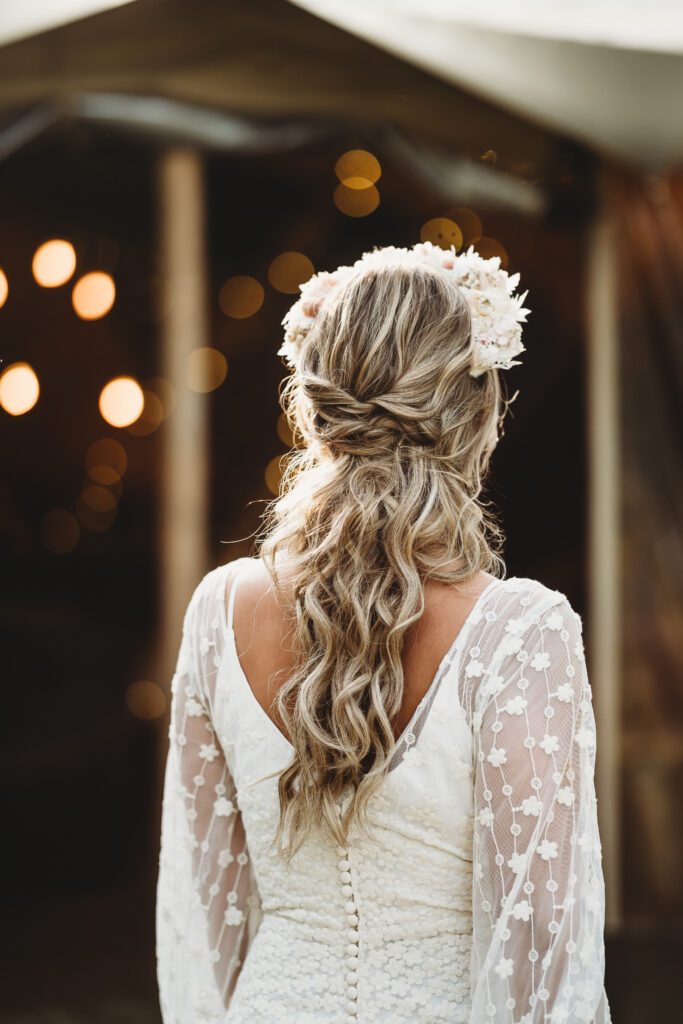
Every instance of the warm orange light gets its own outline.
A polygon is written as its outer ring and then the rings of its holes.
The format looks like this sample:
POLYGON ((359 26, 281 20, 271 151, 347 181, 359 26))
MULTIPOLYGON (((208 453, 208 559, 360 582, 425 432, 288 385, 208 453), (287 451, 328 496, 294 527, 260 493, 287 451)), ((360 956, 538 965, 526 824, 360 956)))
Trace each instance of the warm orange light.
POLYGON ((164 417, 164 411, 162 401, 156 393, 147 389, 143 389, 144 405, 142 413, 139 419, 129 426, 129 431, 135 436, 147 436, 157 429, 163 421, 164 417))
POLYGON ((500 257, 500 265, 503 270, 508 267, 508 255, 502 244, 497 240, 491 237, 481 236, 474 244, 476 250, 483 259, 489 259, 495 257, 500 257))
POLYGON ((288 448, 293 448, 295 443, 292 430, 284 413, 281 413, 278 418, 276 428, 279 437, 288 448))
POLYGON ((378 190, 374 185, 361 189, 349 187, 346 183, 340 183, 335 190, 333 200, 338 209, 347 216, 356 217, 361 217, 369 215, 380 205, 380 195, 378 190))
POLYGON ((187 361, 187 378, 189 387, 194 391, 200 393, 208 393, 219 387, 227 377, 228 371, 228 364, 224 355, 218 350, 208 347, 202 347, 191 352, 187 361))
POLYGON ((73 275, 76 265, 76 254, 73 246, 68 241, 61 239, 52 239, 42 244, 34 254, 32 264, 33 275, 37 283, 43 287, 52 288, 65 284, 73 275))
POLYGON ((299 285, 308 280, 315 272, 314 266, 309 258, 302 253, 294 251, 280 253, 272 262, 268 271, 268 278, 272 286, 279 291, 286 294, 296 294, 299 290, 299 285))
POLYGON ((109 381, 102 390, 99 400, 99 410, 106 422, 115 427, 125 427, 136 421, 141 414, 144 406, 144 397, 142 389, 139 384, 134 378, 127 376, 120 376, 109 381))
POLYGON ((16 416, 23 415, 36 405, 40 392, 40 388, 37 376, 32 367, 27 362, 18 362, 8 366, 0 377, 0 405, 8 414, 16 416))
POLYGON ((84 488, 80 496, 83 502, 93 510, 100 513, 111 513, 115 508, 117 503, 114 495, 108 488, 98 485, 89 485, 84 488))
POLYGON ((349 189, 363 190, 376 183, 381 175, 381 166, 377 158, 370 152, 360 149, 346 151, 337 161, 335 167, 335 172, 340 181, 349 189))
POLYGON ((132 714, 139 718, 151 720, 162 716, 166 707, 166 697, 161 687, 152 681, 140 680, 129 685, 126 692, 126 703, 132 714))
POLYGON ((110 311, 115 301, 115 285, 111 276, 106 273, 97 271, 86 274, 78 280, 73 289, 72 298, 74 310, 81 319, 88 320, 100 319, 110 311))
POLYGON ((127 465, 127 457, 125 449, 118 441, 110 438, 103 438, 91 444, 87 451, 85 461, 89 476, 97 483, 107 485, 121 478, 125 472, 127 465))
POLYGON ((439 217, 428 221, 421 227, 420 238, 422 242, 429 242, 449 251, 453 245, 457 251, 462 245, 463 240, 461 231, 457 223, 450 219, 439 217))
POLYGON ((481 219, 477 213, 471 209, 466 207, 455 207, 446 211, 445 217, 455 222, 458 226, 461 232, 464 246, 481 236, 483 232, 483 228, 481 219))
POLYGON ((8 295, 9 287, 7 278, 4 272, 0 269, 0 308, 4 305, 7 299, 8 295))
POLYGON ((219 305, 224 314, 233 318, 242 319, 252 316, 261 308, 265 295, 263 287, 257 279, 243 274, 229 278, 222 286, 219 297, 219 305))

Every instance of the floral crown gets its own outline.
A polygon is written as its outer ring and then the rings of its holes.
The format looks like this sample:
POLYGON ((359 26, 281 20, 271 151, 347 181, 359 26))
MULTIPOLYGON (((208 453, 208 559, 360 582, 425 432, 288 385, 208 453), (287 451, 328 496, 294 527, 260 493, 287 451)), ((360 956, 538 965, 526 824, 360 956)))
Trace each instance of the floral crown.
POLYGON ((506 369, 520 362, 514 357, 526 350, 521 340, 523 322, 530 311, 522 306, 529 290, 518 296, 513 294, 519 282, 519 273, 510 276, 500 268, 500 257, 485 259, 475 252, 472 244, 465 253, 457 255, 453 245, 448 251, 428 242, 416 244, 410 249, 387 246, 366 253, 351 266, 341 266, 332 272, 319 272, 299 286, 301 295, 284 316, 285 339, 278 352, 292 368, 297 369, 300 349, 322 306, 351 278, 364 271, 390 265, 412 267, 427 264, 446 274, 465 296, 470 310, 472 329, 472 363, 469 374, 475 378, 491 368, 506 369))

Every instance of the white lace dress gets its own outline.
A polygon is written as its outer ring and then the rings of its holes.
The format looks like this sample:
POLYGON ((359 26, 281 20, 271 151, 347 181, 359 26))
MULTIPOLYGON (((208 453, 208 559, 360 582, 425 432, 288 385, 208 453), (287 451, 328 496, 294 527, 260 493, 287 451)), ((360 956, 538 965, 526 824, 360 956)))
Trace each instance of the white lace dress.
POLYGON ((480 596, 395 749, 388 775, 370 807, 378 840, 353 831, 345 848, 320 833, 305 843, 287 868, 271 846, 278 818, 277 774, 290 760, 293 747, 257 701, 239 665, 232 628, 233 585, 226 616, 225 594, 233 569, 228 564, 205 575, 188 605, 175 675, 157 893, 157 971, 164 1024, 355 1024, 576 1024, 609 1024, 610 1014, 604 991, 604 892, 594 786, 595 727, 583 649, 581 621, 563 594, 524 577, 491 582, 480 596))

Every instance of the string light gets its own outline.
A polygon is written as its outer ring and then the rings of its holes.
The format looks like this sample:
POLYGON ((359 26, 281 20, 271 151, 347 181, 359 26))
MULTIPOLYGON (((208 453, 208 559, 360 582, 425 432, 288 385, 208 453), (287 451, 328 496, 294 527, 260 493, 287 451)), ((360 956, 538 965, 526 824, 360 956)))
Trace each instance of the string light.
POLYGON ((280 254, 271 262, 268 272, 268 278, 271 285, 277 290, 286 294, 297 294, 299 290, 299 285, 306 281, 315 273, 315 269, 310 259, 301 252, 288 251, 280 254))
POLYGON ((378 189, 373 185, 361 189, 348 187, 345 183, 340 183, 335 190, 333 197, 336 207, 345 215, 358 218, 371 214, 380 205, 380 195, 378 189))
POLYGON ((80 536, 80 528, 77 519, 67 509, 55 508, 45 514, 41 522, 40 535, 42 542, 47 549, 54 554, 67 554, 74 550, 78 543, 80 536))
POLYGON ((2 308, 7 300, 9 289, 8 281, 6 276, 4 272, 0 268, 0 308, 2 308))
POLYGON ((219 306, 224 314, 236 319, 244 319, 252 316, 260 309, 264 301, 265 293, 263 288, 259 281, 248 275, 239 275, 230 278, 223 284, 219 296, 219 306))
POLYGON ((423 243, 428 241, 444 249, 450 250, 451 246, 455 247, 456 251, 461 248, 463 241, 461 229, 455 221, 445 217, 437 217, 429 220, 421 226, 420 239, 423 243))
POLYGON ((341 183, 350 189, 359 190, 367 189, 378 181, 382 172, 379 160, 370 152, 360 149, 346 151, 340 156, 335 165, 335 172, 341 183))
POLYGON ((9 415, 17 416, 25 414, 35 406, 39 398, 40 388, 37 376, 32 367, 27 362, 18 362, 8 366, 0 376, 0 405, 9 415))
POLYGON ((102 318, 110 311, 114 304, 116 291, 113 279, 108 273, 96 271, 87 274, 80 278, 75 285, 72 294, 72 301, 74 310, 80 318, 89 321, 102 318))
POLYGON ((187 378, 189 387, 194 391, 200 393, 208 393, 218 388, 226 379, 228 372, 228 363, 222 352, 209 347, 201 347, 191 352, 187 361, 187 378))
POLYGON ((144 406, 144 397, 142 389, 139 384, 134 378, 127 376, 120 376, 109 381, 102 390, 99 400, 99 410, 106 422, 115 427, 127 427, 140 417, 144 406))
POLYGON ((166 697, 160 686, 152 681, 141 680, 130 684, 126 691, 126 701, 129 711, 138 718, 150 720, 161 717, 166 709, 166 697))
POLYGON ((40 246, 34 254, 32 262, 32 270, 36 282, 44 288, 53 288, 63 285, 73 276, 76 266, 76 253, 71 243, 63 239, 51 239, 40 246))

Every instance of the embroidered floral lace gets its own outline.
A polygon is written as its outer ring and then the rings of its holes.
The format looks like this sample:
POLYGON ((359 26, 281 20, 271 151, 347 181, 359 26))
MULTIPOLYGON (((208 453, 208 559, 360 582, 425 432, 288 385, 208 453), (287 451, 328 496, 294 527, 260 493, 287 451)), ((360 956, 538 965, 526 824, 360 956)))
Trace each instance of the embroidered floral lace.
POLYGON ((396 748, 389 772, 370 807, 375 839, 353 829, 346 847, 336 846, 320 832, 306 842, 287 869, 271 846, 278 818, 277 773, 290 761, 292 747, 252 694, 237 657, 231 622, 237 562, 208 572, 195 591, 186 612, 172 695, 157 897, 157 967, 163 1023, 281 1024, 408 1024, 610 1024, 610 1013, 604 990, 604 891, 594 785, 595 728, 579 618, 563 594, 523 577, 492 582, 480 596, 396 748))

